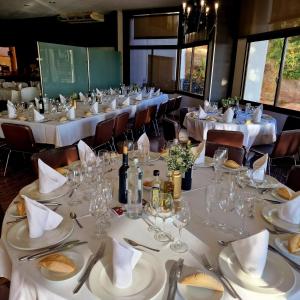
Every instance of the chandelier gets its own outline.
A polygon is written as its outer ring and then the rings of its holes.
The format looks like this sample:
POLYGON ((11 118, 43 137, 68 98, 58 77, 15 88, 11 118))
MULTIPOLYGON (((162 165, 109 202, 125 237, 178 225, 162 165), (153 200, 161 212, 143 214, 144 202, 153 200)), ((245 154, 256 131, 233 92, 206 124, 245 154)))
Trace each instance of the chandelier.
POLYGON ((189 43, 198 40, 208 40, 210 35, 212 31, 217 25, 219 3, 217 2, 214 3, 214 10, 210 8, 209 4, 204 0, 199 1, 201 2, 194 2, 190 4, 192 2, 183 2, 182 5, 183 16, 182 21, 184 43, 189 43))

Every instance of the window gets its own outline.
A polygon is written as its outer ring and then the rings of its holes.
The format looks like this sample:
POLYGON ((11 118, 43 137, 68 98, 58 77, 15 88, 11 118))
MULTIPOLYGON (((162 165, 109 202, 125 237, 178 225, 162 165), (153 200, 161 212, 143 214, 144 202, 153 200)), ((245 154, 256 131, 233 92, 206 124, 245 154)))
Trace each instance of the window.
POLYGON ((300 111, 300 36, 293 36, 291 37, 280 38, 274 39, 251 42, 249 46, 248 58, 244 87, 243 99, 261 103, 300 111))
POLYGON ((179 88, 180 90, 196 94, 203 96, 204 94, 205 79, 206 67, 207 55, 208 47, 207 45, 197 46, 198 47, 188 48, 182 49, 181 54, 180 77, 179 88))

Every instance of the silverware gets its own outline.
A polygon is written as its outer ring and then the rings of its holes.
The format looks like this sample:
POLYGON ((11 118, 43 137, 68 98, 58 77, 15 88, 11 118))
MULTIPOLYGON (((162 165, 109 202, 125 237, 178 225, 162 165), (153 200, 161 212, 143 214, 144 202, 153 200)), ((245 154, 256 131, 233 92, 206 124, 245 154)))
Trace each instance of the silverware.
POLYGON ((282 201, 270 199, 265 198, 263 199, 262 200, 270 202, 274 204, 278 204, 282 203, 282 201))
POLYGON ((172 288, 170 294, 169 294, 167 299, 170 300, 174 300, 177 289, 177 283, 180 278, 182 273, 183 265, 184 260, 180 258, 177 263, 177 267, 175 273, 174 284, 173 282, 172 288))
POLYGON ((174 300, 171 298, 172 294, 172 293, 175 287, 174 288, 176 281, 176 274, 178 267, 178 261, 174 262, 170 270, 169 277, 169 287, 168 291, 167 300, 174 300))
POLYGON ((140 244, 130 239, 126 238, 123 239, 129 244, 134 247, 138 246, 143 247, 150 250, 158 252, 160 252, 160 250, 152 248, 142 244, 140 244))
POLYGON ((33 257, 31 256, 42 254, 55 249, 61 247, 74 243, 79 242, 79 240, 74 240, 64 243, 60 243, 53 246, 51 246, 38 252, 34 254, 31 254, 23 256, 19 258, 20 261, 25 260, 29 257, 33 257))
POLYGON ((77 224, 80 228, 84 228, 83 227, 79 221, 78 222, 77 216, 75 212, 70 212, 70 215, 71 219, 75 220, 77 224))
POLYGON ((87 279, 93 267, 97 262, 103 256, 105 248, 105 243, 101 243, 100 247, 99 248, 94 256, 86 268, 82 276, 80 277, 79 282, 73 291, 73 294, 76 294, 80 289, 87 279))
POLYGON ((71 198, 74 192, 79 188, 80 184, 80 183, 76 185, 72 190, 69 195, 70 199, 71 198))
POLYGON ((231 284, 229 280, 225 277, 224 276, 219 269, 212 266, 204 255, 201 256, 204 267, 208 270, 212 272, 221 280, 224 285, 224 286, 229 293, 232 297, 237 299, 242 300, 240 296, 237 293, 231 284))
POLYGON ((21 221, 22 221, 27 218, 27 216, 23 216, 21 217, 20 217, 14 220, 6 222, 6 224, 10 224, 17 223, 21 221))

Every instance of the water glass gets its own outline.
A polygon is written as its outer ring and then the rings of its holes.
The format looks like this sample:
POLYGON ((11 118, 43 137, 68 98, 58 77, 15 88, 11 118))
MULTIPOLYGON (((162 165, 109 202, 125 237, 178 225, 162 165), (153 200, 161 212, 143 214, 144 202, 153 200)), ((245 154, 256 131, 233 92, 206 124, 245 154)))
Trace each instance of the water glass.
POLYGON ((72 206, 73 205, 77 205, 81 203, 81 201, 80 199, 76 197, 76 192, 83 180, 82 175, 80 169, 73 169, 75 170, 70 170, 68 174, 68 184, 70 185, 72 194, 70 198, 70 202, 68 204, 72 206))
POLYGON ((216 190, 215 185, 207 185, 205 191, 205 206, 207 214, 206 213, 207 217, 204 223, 204 224, 208 226, 212 226, 213 224, 211 221, 211 215, 213 208, 214 202, 216 198, 216 190))

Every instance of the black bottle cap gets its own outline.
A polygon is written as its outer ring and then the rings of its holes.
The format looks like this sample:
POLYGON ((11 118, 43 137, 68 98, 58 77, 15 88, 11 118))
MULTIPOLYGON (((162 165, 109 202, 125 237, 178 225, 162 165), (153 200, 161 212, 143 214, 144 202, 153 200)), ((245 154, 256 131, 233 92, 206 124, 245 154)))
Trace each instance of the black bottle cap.
POLYGON ((159 176, 160 174, 159 170, 154 170, 153 173, 154 176, 159 176))

